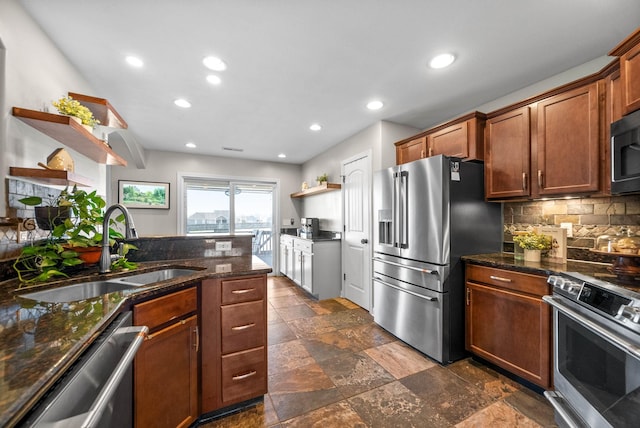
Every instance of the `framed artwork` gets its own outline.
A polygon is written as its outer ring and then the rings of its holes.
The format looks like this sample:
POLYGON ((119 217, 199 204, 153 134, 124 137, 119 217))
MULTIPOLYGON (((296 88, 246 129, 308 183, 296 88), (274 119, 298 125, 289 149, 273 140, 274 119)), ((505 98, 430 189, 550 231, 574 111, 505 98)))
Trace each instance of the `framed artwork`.
POLYGON ((145 209, 169 209, 169 182, 155 182, 133 181, 118 180, 118 202, 128 208, 145 209))

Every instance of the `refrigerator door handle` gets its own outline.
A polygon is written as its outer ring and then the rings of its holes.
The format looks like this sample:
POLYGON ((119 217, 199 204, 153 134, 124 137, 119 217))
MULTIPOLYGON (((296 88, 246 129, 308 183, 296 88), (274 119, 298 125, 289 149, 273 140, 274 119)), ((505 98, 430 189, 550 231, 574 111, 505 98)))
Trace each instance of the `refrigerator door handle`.
POLYGON ((408 193, 408 171, 401 171, 400 174, 401 202, 400 206, 402 211, 400 229, 401 227, 400 248, 404 249, 408 247, 408 209, 407 205, 408 193))
POLYGON ((393 241, 393 247, 399 247, 399 235, 400 231, 399 220, 399 203, 400 205, 399 196, 400 195, 399 188, 399 173, 394 171, 393 176, 393 200, 392 205, 393 241))

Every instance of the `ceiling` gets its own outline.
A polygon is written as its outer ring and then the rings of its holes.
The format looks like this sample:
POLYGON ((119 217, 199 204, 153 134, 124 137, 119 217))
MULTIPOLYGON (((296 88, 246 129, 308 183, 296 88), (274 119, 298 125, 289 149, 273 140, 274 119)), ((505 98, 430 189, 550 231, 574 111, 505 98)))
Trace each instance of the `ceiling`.
POLYGON ((18 0, 45 32, 85 77, 97 93, 90 95, 107 98, 127 121, 136 140, 147 149, 284 162, 301 163, 382 119, 423 129, 443 122, 509 93, 606 54, 638 26, 639 0, 483 0, 337 0, 190 0, 186 2, 170 0, 18 0), (426 65, 433 55, 447 51, 458 59, 447 69, 433 70, 426 65), (204 67, 201 60, 208 55, 219 56, 229 66, 224 72, 214 73, 204 67), (136 69, 124 63, 126 55, 138 55, 146 65, 136 69), (364 107, 373 98, 385 102, 382 110, 370 111, 364 107), (193 107, 183 110, 172 103, 177 97, 189 100, 193 107), (207 74, 218 74, 223 83, 213 86, 205 80, 207 74), (321 131, 308 130, 313 122, 322 125, 321 131), (228 152, 223 147, 238 148, 243 152, 228 152), (187 142, 196 143, 197 149, 185 148, 187 142), (286 160, 276 157, 285 152, 286 160))

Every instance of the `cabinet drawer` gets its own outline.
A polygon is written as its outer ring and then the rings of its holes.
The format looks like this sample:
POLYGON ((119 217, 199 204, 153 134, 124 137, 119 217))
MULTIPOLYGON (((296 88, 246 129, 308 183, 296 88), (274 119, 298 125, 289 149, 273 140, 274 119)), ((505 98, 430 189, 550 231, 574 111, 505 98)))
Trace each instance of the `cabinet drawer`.
POLYGON ((262 395, 267 392, 267 378, 266 347, 258 348, 233 354, 222 357, 222 400, 225 405, 242 401, 262 395))
POLYGON ((248 302, 225 306, 221 307, 221 313, 222 355, 248 349, 266 345, 264 302, 262 301, 248 302))
POLYGON ((294 242, 294 250, 298 250, 302 252, 312 253, 313 247, 313 242, 311 241, 299 239, 295 239, 294 242))
POLYGON ((259 277, 254 277, 229 280, 222 280, 222 304, 224 305, 257 300, 263 300, 266 292, 266 276, 261 276, 259 277))
POLYGON ((293 236, 289 235, 281 235, 280 240, 280 244, 284 246, 292 246, 293 244, 293 236))
POLYGON ((498 287, 539 296, 550 294, 551 287, 546 281, 546 277, 518 272, 487 267, 470 264, 466 268, 466 280, 491 285, 498 287))
POLYGON ((163 296, 134 306, 133 314, 135 325, 146 325, 151 330, 166 323, 184 316, 197 310, 197 295, 196 288, 192 287, 184 290, 163 296))

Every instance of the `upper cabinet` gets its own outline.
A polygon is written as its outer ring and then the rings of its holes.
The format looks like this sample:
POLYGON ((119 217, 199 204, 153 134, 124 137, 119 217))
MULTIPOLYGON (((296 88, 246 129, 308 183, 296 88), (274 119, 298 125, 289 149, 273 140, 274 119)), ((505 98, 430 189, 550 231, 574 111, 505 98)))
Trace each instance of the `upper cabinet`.
POLYGON ((609 55, 620 57, 620 75, 622 103, 623 114, 627 114, 640 109, 640 27, 609 53, 609 55))
POLYGON ((520 105, 491 114, 487 120, 485 154, 485 190, 487 199, 535 198, 582 193, 595 193, 602 190, 601 170, 604 166, 602 147, 604 138, 602 133, 604 104, 604 79, 590 82, 586 80, 582 86, 572 84, 541 97, 528 104, 520 105))
MULTIPOLYGON (((127 166, 127 162, 123 158, 113 151, 109 145, 96 137, 82 126, 68 116, 15 107, 13 106, 12 115, 48 136, 82 154, 100 164, 127 166)), ((127 124, 106 100, 74 93, 69 93, 72 97, 88 107, 103 125, 121 128, 126 128, 127 124)))
POLYGON ((482 113, 474 112, 425 131, 420 134, 395 143, 396 149, 396 164, 402 164, 430 156, 443 155, 460 158, 464 160, 483 160, 483 152, 484 130, 486 116, 482 113))

